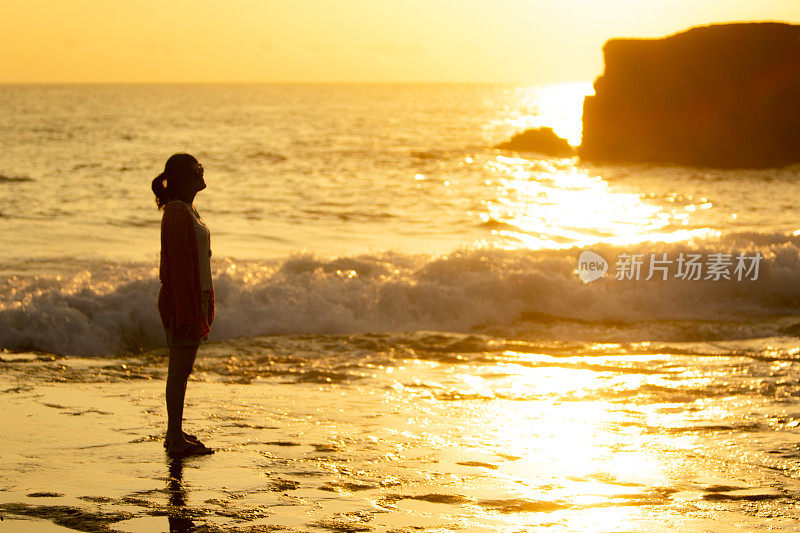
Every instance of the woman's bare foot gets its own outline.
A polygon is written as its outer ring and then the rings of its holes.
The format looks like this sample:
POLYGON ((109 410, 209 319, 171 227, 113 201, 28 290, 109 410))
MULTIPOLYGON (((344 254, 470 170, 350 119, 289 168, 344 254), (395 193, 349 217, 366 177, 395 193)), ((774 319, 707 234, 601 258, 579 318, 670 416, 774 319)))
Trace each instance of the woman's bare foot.
POLYGON ((172 457, 183 457, 195 455, 206 455, 214 453, 214 449, 206 447, 203 443, 199 442, 183 440, 181 443, 176 443, 170 442, 170 445, 167 450, 168 455, 172 457))
MULTIPOLYGON (((189 434, 185 432, 183 432, 183 436, 184 440, 191 442, 200 442, 198 438, 194 435, 189 434)), ((169 434, 165 435, 164 443, 163 444, 165 448, 169 447, 169 434)))

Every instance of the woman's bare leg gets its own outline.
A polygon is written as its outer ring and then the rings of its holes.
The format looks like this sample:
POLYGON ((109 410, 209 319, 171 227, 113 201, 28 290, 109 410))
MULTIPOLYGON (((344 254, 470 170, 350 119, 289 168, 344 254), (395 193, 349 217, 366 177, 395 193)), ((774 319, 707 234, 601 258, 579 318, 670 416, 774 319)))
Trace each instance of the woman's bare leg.
POLYGON ((196 346, 169 347, 169 362, 166 389, 166 403, 168 418, 167 440, 169 444, 168 450, 173 451, 185 448, 189 446, 183 435, 182 426, 183 412, 186 388, 188 378, 191 373, 198 349, 196 346))

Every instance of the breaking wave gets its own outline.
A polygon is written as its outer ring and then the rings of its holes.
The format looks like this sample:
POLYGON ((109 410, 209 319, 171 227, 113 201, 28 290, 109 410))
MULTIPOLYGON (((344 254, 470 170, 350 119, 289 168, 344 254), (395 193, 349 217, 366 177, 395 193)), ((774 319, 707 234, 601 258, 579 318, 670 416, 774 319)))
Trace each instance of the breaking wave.
MULTIPOLYGON (((541 250, 462 249, 443 256, 409 255, 391 253, 332 258, 301 254, 280 261, 238 262, 229 259, 213 263, 217 314, 209 341, 280 334, 329 334, 389 331, 439 331, 479 333, 517 339, 628 341, 646 340, 695 341, 792 335, 800 331, 800 237, 775 233, 739 233, 691 243, 647 243, 627 246, 595 245, 591 250, 612 262, 607 276, 591 283, 582 283, 576 271, 581 249, 541 250), (664 254, 672 260, 683 254, 742 253, 751 256, 758 252, 763 256, 756 279, 650 279, 615 280, 612 259, 621 254, 664 254)), ((154 265, 106 263, 68 275, 12 276, 0 284, 0 348, 11 351, 36 350, 62 354, 93 355, 148 350, 165 345, 155 305, 159 283, 154 265)))

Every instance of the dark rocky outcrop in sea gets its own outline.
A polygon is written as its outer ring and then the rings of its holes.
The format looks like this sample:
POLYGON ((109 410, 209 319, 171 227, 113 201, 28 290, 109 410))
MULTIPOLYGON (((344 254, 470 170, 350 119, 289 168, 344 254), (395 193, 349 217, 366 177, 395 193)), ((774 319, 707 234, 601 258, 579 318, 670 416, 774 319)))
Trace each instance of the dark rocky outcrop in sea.
POLYGON ((527 152, 535 152, 546 155, 550 155, 560 157, 570 157, 576 155, 575 148, 564 139, 555 134, 552 128, 545 127, 527 130, 515 135, 509 140, 495 146, 496 148, 527 152))
POLYGON ((582 159, 600 161, 639 161, 728 168, 765 168, 800 162, 800 26, 780 23, 742 23, 698 27, 660 39, 611 39, 604 45, 605 72, 595 82, 595 95, 586 97, 583 110, 583 139, 578 152, 582 159))

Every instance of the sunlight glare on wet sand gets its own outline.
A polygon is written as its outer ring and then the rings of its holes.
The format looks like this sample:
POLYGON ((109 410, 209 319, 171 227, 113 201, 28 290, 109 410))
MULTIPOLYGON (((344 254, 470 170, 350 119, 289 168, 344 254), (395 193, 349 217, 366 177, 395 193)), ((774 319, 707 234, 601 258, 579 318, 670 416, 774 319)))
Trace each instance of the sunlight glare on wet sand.
MULTIPOLYGON (((521 364, 510 364, 485 370, 486 379, 467 373, 459 375, 461 394, 474 393, 487 400, 473 405, 460 413, 464 425, 459 439, 446 446, 509 458, 512 462, 481 479, 483 495, 497 502, 506 524, 520 526, 568 525, 569 531, 609 531, 648 517, 643 509, 652 498, 646 487, 668 486, 668 471, 674 467, 652 450, 652 437, 629 427, 631 414, 615 402, 602 399, 602 389, 610 387, 621 390, 635 389, 659 378, 641 373, 612 378, 595 370, 580 368, 582 357, 559 358, 558 364, 548 355, 507 353, 508 357, 516 357, 521 364), (554 364, 575 365, 559 367, 554 364)), ((489 517, 493 512, 476 510, 479 516, 489 517)))

